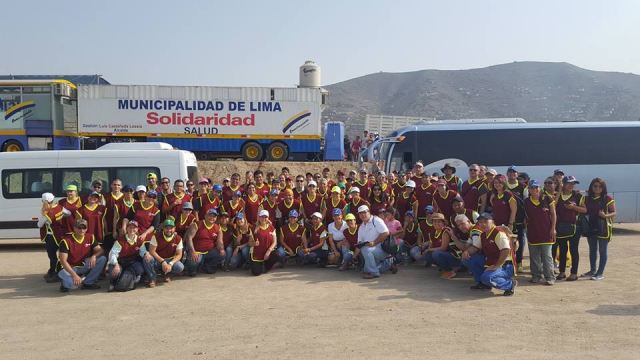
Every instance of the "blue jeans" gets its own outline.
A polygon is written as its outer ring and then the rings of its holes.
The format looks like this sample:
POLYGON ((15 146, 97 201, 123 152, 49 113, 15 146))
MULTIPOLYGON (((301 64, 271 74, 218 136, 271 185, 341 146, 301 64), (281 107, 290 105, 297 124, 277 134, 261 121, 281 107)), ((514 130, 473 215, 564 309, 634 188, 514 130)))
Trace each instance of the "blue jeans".
POLYGON ((247 264, 249 260, 250 253, 249 250, 249 246, 247 245, 240 250, 237 255, 233 256, 231 256, 229 264, 231 268, 237 268, 241 266, 243 264, 247 264))
POLYGON ((209 273, 214 273, 217 269, 218 264, 224 259, 219 253, 218 249, 214 248, 209 251, 205 254, 199 254, 197 261, 193 261, 191 254, 187 253, 185 268, 188 274, 193 276, 200 270, 209 273))
POLYGON ((230 266, 233 253, 233 247, 230 243, 225 249, 224 266, 230 266))
POLYGON ((386 271, 390 268, 393 263, 393 259, 384 251, 382 249, 380 243, 374 247, 365 246, 361 248, 361 253, 364 259, 364 267, 363 271, 372 275, 377 276, 386 271))
POLYGON ((462 264, 470 270, 473 275, 474 279, 477 283, 481 283, 481 277, 484 271, 485 258, 483 254, 475 253, 467 260, 463 259, 462 264))
POLYGON ((590 272, 596 275, 603 275, 604 271, 608 258, 608 248, 609 240, 605 239, 598 238, 597 236, 588 237, 589 252, 590 266, 590 272), (600 257, 598 266, 596 269, 596 264, 598 257, 598 252, 600 257))
POLYGON ((460 259, 453 256, 450 252, 446 251, 437 251, 432 253, 433 261, 438 267, 446 271, 451 271, 455 267, 460 267, 461 263, 460 259))
POLYGON ((351 249, 347 247, 343 247, 341 248, 342 260, 342 265, 349 264, 352 262, 354 254, 354 252, 350 250, 351 249))
POLYGON ((482 273, 481 278, 481 282, 485 285, 493 287, 503 291, 510 290, 513 288, 513 282, 512 277, 514 273, 514 269, 512 264, 507 264, 493 271, 486 270, 482 273))
POLYGON ((295 258, 297 262, 302 263, 304 255, 298 252, 293 256, 289 256, 286 251, 284 247, 280 246, 276 248, 276 253, 281 263, 286 263, 286 262, 289 257, 295 258))
POLYGON ((326 265, 328 257, 328 250, 318 249, 308 253, 309 254, 304 254, 304 253, 301 247, 297 252, 297 256, 303 257, 304 264, 313 264, 318 263, 321 265, 326 265))
MULTIPOLYGON (((72 267, 75 273, 80 276, 87 275, 83 282, 83 284, 91 285, 96 283, 106 264, 107 260, 105 256, 100 256, 96 258, 95 266, 89 270, 87 263, 89 258, 85 258, 84 265, 72 267)), ((65 269, 61 269, 58 273, 58 277, 62 280, 62 286, 68 289, 73 289, 77 288, 73 283, 73 279, 71 275, 65 269)))
MULTIPOLYGON (((154 257, 148 262, 143 259, 143 265, 148 278, 152 281, 155 281, 158 273, 163 273, 161 264, 154 257)), ((178 261, 173 264, 170 273, 175 275, 180 273, 184 270, 184 266, 182 262, 178 261)), ((169 258, 164 260, 169 260, 173 258, 169 258)))

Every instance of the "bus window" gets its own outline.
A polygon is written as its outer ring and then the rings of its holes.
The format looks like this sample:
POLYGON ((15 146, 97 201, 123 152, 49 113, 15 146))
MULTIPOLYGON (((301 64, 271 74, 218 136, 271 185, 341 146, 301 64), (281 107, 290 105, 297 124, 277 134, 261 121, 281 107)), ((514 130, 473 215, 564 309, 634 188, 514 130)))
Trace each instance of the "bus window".
POLYGON ((141 185, 145 185, 147 182, 147 174, 152 172, 156 174, 160 178, 161 176, 159 168, 155 167, 137 167, 135 168, 116 168, 114 177, 122 180, 123 185, 130 185, 134 186, 141 185))
POLYGON ((195 166, 189 166, 187 167, 188 179, 186 180, 191 180, 195 182, 198 181, 198 168, 195 166))
POLYGON ((4 197, 7 198, 35 198, 40 197, 43 192, 51 192, 53 188, 54 171, 51 169, 32 169, 30 170, 6 170, 2 172, 2 181, 4 197))
POLYGON ((103 189, 107 190, 105 187, 109 180, 108 169, 77 168, 75 169, 62 169, 62 191, 69 185, 77 185, 79 194, 89 194, 92 190, 92 182, 96 180, 102 181, 103 189))

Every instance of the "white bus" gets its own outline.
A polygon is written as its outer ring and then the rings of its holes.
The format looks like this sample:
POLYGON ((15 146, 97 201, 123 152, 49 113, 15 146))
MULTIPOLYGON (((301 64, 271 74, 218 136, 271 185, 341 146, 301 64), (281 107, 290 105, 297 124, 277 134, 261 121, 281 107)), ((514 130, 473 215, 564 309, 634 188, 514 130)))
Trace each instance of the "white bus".
POLYGON ((585 191, 593 177, 601 177, 607 182, 608 190, 616 199, 617 211, 616 222, 640 222, 640 122, 575 122, 529 123, 521 119, 448 120, 428 122, 399 129, 369 146, 367 158, 383 160, 385 171, 410 169, 416 161, 423 160, 426 171, 440 173, 440 169, 446 161, 457 167, 457 174, 464 180, 468 175, 468 165, 475 163, 487 165, 503 174, 510 165, 516 165, 519 171, 528 173, 532 179, 543 180, 557 169, 561 169, 568 175, 576 176, 581 182, 579 188, 585 191))
POLYGON ((159 179, 165 176, 172 179, 197 179, 197 162, 194 154, 187 151, 173 149, 170 145, 159 143, 131 144, 110 144, 105 149, 79 151, 71 150, 0 153, 0 174, 2 185, 0 200, 0 239, 38 238, 37 219, 41 205, 41 195, 45 192, 52 192, 57 198, 65 196, 65 186, 72 184, 78 185, 80 195, 86 195, 91 189, 92 181, 101 180, 105 192, 110 190, 111 179, 118 178, 125 184, 135 185, 146 184, 146 175, 151 172, 157 174, 159 179))

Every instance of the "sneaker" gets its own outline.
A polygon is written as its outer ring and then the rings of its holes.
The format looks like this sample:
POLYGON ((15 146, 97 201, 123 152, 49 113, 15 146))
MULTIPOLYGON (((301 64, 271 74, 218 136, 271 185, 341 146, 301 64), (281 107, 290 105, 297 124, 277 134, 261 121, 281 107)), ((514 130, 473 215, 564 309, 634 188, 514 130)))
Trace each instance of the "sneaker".
POLYGON ((46 283, 52 283, 59 282, 60 280, 55 272, 49 273, 48 271, 43 277, 46 283))
POLYGON ((170 283, 172 279, 171 278, 170 276, 165 276, 164 278, 164 282, 166 283, 170 283))
POLYGON ((565 280, 567 277, 565 273, 563 272, 562 272, 556 276, 556 280, 565 280))
POLYGON ((594 276, 594 272, 590 271, 588 272, 587 272, 581 275, 580 277, 587 278, 593 277, 594 276))
POLYGON ((569 277, 567 277, 566 281, 574 281, 578 280, 578 278, 577 274, 570 274, 569 277))
POLYGON ((475 290, 487 290, 491 289, 491 287, 486 285, 482 283, 477 283, 477 284, 470 287, 470 289, 475 290))
POLYGON ((100 289, 101 287, 100 285, 96 284, 87 284, 83 283, 81 287, 82 290, 93 290, 100 289))
POLYGON ((390 267, 390 270, 392 274, 396 274, 398 271, 398 267, 396 263, 392 259, 392 263, 390 267))
POLYGON ((150 288, 154 288, 156 287, 156 283, 155 281, 151 281, 146 285, 150 288))
POLYGON ((70 290, 62 285, 60 285, 59 291, 62 293, 68 293, 69 291, 70 290))
POLYGON ((524 268, 522 264, 518 264, 517 268, 516 272, 517 270, 517 273, 522 273, 524 272, 524 268))
POLYGON ((529 279, 529 282, 533 284, 535 284, 539 283, 542 279, 538 278, 533 278, 529 279))
POLYGON ((546 280, 545 283, 545 285, 550 286, 554 285, 555 284, 555 280, 546 280))
POLYGON ((108 288, 108 292, 112 292, 115 291, 115 286, 112 284, 110 284, 108 288))
POLYGON ((454 278, 456 276, 456 272, 454 271, 446 271, 441 274, 441 278, 449 280, 450 279, 454 278))
POLYGON ((604 280, 604 276, 602 275, 595 275, 591 277, 591 280, 597 281, 604 280))
POLYGON ((342 264, 338 269, 340 271, 344 271, 348 270, 348 264, 344 263, 346 264, 342 264))
POLYGON ((517 280, 513 280, 513 284, 511 289, 509 290, 504 291, 503 296, 511 296, 515 294, 515 290, 518 284, 517 280))

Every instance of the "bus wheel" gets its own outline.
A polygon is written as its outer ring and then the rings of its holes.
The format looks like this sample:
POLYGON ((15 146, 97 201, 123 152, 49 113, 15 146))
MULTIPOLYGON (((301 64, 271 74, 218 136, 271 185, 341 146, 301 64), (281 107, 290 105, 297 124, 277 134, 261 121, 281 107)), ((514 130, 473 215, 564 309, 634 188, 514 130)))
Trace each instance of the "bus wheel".
POLYGON ((4 143, 2 147, 2 152, 17 152, 22 151, 24 150, 20 142, 19 142, 15 140, 9 140, 4 143))
POLYGON ((271 143, 267 149, 267 160, 272 161, 285 161, 289 158, 288 147, 284 144, 279 142, 271 143))
POLYGON ((246 161, 259 161, 263 159, 264 154, 263 150, 259 143, 253 142, 249 142, 244 144, 241 150, 242 157, 246 161))

